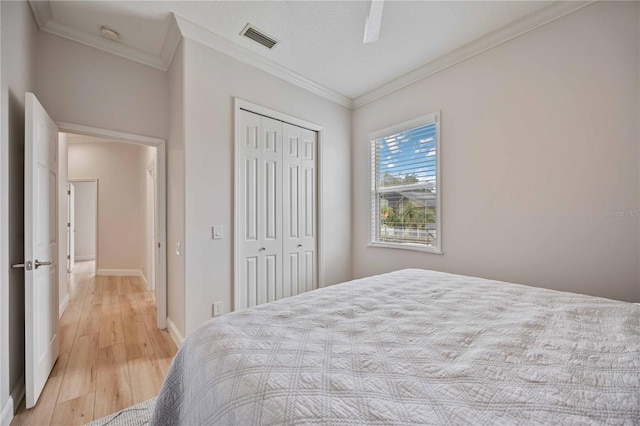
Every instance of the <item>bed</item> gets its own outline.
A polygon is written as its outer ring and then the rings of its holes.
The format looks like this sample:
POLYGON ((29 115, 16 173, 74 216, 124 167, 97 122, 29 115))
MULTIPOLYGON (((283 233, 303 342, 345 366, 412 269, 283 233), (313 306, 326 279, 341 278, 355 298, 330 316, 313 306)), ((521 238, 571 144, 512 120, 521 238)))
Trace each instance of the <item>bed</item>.
POLYGON ((631 303, 433 271, 408 269, 340 284, 219 317, 208 322, 187 338, 173 361, 159 396, 152 420, 154 425, 355 424, 387 425, 426 424, 640 424, 640 306, 631 303))

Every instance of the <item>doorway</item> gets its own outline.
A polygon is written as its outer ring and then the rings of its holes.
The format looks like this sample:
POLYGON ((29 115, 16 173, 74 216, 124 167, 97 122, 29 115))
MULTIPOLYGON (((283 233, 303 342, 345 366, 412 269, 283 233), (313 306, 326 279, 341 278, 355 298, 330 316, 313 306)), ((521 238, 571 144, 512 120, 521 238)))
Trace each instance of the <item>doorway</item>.
POLYGON ((68 272, 72 272, 75 262, 82 261, 97 261, 98 208, 98 179, 68 179, 69 185, 68 197, 69 201, 68 215, 69 219, 68 224, 67 254, 68 258, 68 272))
MULTIPOLYGON (((163 377, 159 365, 147 357, 158 348, 158 358, 167 361, 173 356, 163 344, 172 340, 166 331, 160 330, 166 321, 166 287, 164 266, 166 261, 164 252, 166 219, 165 190, 165 141, 93 128, 54 122, 35 96, 29 92, 25 93, 24 133, 24 260, 20 263, 12 263, 12 268, 25 270, 24 314, 25 409, 34 407, 41 396, 55 396, 61 410, 60 420, 69 420, 63 409, 76 406, 67 404, 79 392, 86 394, 89 402, 93 401, 98 386, 93 378, 101 357, 97 357, 99 348, 110 348, 127 354, 128 383, 136 385, 144 381, 132 376, 139 371, 137 359, 148 360, 159 377, 163 377), (157 216, 154 222, 157 242, 156 287, 162 299, 156 305, 155 294, 144 290, 143 286, 126 277, 113 277, 97 282, 93 273, 88 278, 94 285, 77 286, 81 289, 73 298, 60 321, 58 313, 66 308, 63 302, 58 307, 59 285, 63 286, 66 278, 66 245, 68 173, 68 133, 103 138, 107 144, 114 141, 128 142, 128 146, 143 146, 157 156, 156 193, 157 216), (51 383, 48 378, 60 384, 56 373, 50 374, 56 364, 71 375, 62 378, 62 387, 48 393, 45 385, 51 383), (66 316, 71 326, 65 329, 62 323, 66 316), (87 379, 81 387, 77 379, 81 376, 87 379), (62 345, 68 345, 69 350, 61 352, 62 345), (80 321, 73 321, 76 313, 80 321)), ((114 376, 107 371, 104 375, 105 385, 114 376)), ((110 395, 120 396, 120 391, 114 390, 110 395)), ((105 401, 110 398, 105 395, 97 401, 105 401)), ((143 166, 140 171, 143 177, 146 171, 143 166)), ((111 167, 118 170, 119 163, 111 167)), ((120 188, 127 186, 125 182, 120 184, 120 188)), ((100 389, 113 389, 100 385, 100 389)))
MULTIPOLYGON (((164 248, 166 239, 166 201, 165 140, 65 123, 57 123, 60 132, 61 181, 70 180, 76 187, 79 182, 95 182, 97 193, 95 253, 95 268, 98 275, 139 275, 148 290, 154 290, 157 307, 156 326, 160 329, 166 328, 167 307, 166 302, 166 253, 164 248), (121 251, 131 243, 127 239, 132 232, 126 233, 124 237, 117 239, 109 239, 113 234, 103 227, 110 223, 102 220, 100 212, 103 208, 101 196, 106 189, 106 182, 88 170, 76 172, 72 175, 68 175, 68 170, 62 170, 69 160, 68 147, 80 141, 86 146, 123 146, 131 152, 139 151, 148 153, 140 155, 140 174, 137 180, 141 202, 136 213, 120 205, 111 205, 112 210, 119 211, 121 215, 116 214, 113 220, 117 221, 136 214, 146 215, 150 218, 144 222, 137 234, 142 234, 145 244, 138 248, 145 254, 140 258, 136 258, 135 263, 118 266, 118 262, 104 263, 109 260, 104 258, 101 247, 111 247, 113 252, 121 251)), ((64 291, 64 283, 71 284, 66 274, 60 278, 60 293, 64 291)), ((117 174, 122 171, 122 165, 113 162, 112 166, 117 174)), ((122 189, 127 183, 121 183, 112 192, 122 189)), ((66 200, 60 200, 59 207, 66 206, 66 200)), ((66 212, 59 211, 59 217, 66 217, 66 212)), ((66 250, 60 250, 66 257, 66 250)))

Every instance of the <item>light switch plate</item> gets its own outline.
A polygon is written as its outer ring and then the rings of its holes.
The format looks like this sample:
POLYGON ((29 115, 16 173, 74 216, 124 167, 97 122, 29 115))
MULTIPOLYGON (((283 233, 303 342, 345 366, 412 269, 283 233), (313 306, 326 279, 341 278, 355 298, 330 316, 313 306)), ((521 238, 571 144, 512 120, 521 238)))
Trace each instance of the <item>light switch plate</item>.
POLYGON ((222 239, 223 237, 223 227, 221 226, 213 226, 212 229, 212 239, 216 240, 217 239, 222 239))

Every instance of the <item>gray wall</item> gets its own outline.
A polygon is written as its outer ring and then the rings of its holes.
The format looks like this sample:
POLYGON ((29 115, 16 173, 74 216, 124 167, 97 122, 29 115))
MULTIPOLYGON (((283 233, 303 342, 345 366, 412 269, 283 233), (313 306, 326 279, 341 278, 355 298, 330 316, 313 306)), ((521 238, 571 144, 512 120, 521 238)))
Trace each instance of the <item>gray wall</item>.
POLYGON ((65 39, 40 31, 38 35, 38 69, 37 82, 38 96, 42 104, 54 120, 64 122, 166 139, 168 135, 168 76, 165 72, 65 39))
POLYGON ((632 213, 617 217, 608 216, 608 210, 636 211, 639 207, 639 7, 638 2, 598 2, 355 110, 353 117, 353 172, 354 276, 359 277, 402 268, 417 267, 477 276, 630 301, 640 301, 639 272, 639 218, 632 213), (369 236, 369 133, 436 110, 441 110, 442 208, 442 247, 445 255, 367 247, 369 236))
POLYGON ((324 130, 320 148, 322 155, 318 178, 323 189, 320 216, 324 219, 323 226, 332 231, 324 233, 323 252, 326 269, 325 284, 334 284, 351 278, 351 196, 349 183, 351 176, 351 111, 271 75, 190 40, 185 40, 184 97, 185 163, 185 236, 186 323, 187 335, 211 316, 211 306, 214 301, 224 301, 224 312, 229 312, 231 308, 233 281, 233 257, 234 105, 235 96, 323 126, 324 130), (210 237, 212 225, 223 225, 225 239, 212 241, 210 237))
POLYGON ((82 138, 77 138, 77 143, 68 143, 68 180, 98 179, 98 256, 96 264, 97 274, 114 270, 123 270, 131 273, 141 270, 145 262, 146 244, 146 231, 143 214, 146 203, 145 195, 142 189, 141 181, 144 176, 141 158, 146 155, 146 147, 132 144, 108 141, 84 143, 82 138))
POLYGON ((97 207, 97 182, 85 181, 77 181, 72 183, 75 189, 75 217, 75 231, 74 238, 75 260, 94 260, 96 255, 97 207))
MULTIPOLYGON (((1 86, 1 115, 0 158, 2 175, 0 179, 1 208, 0 233, 2 237, 0 251, 2 256, 0 276, 0 289, 2 293, 0 311, 2 317, 0 335, 0 367, 2 371, 2 383, 0 383, 0 409, 5 405, 11 392, 23 390, 24 350, 24 271, 10 268, 10 264, 22 262, 24 254, 24 188, 24 95, 26 91, 34 92, 36 88, 36 46, 37 30, 27 2, 1 2, 2 59, 1 86)), ((21 396, 13 394, 14 398, 21 396)))

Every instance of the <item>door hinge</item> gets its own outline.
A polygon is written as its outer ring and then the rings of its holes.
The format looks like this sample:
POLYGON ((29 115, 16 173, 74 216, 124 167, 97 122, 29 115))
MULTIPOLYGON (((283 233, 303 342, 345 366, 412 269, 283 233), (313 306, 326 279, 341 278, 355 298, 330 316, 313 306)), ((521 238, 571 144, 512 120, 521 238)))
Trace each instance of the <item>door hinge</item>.
POLYGON ((70 227, 70 222, 68 222, 67 225, 67 227, 70 227))
POLYGON ((159 241, 157 244, 158 249, 159 248, 161 247, 161 243, 159 241))
POLYGON ((70 260, 70 255, 67 255, 67 260, 70 260))
POLYGON ((71 191, 69 189, 67 192, 68 195, 71 195, 71 191))

